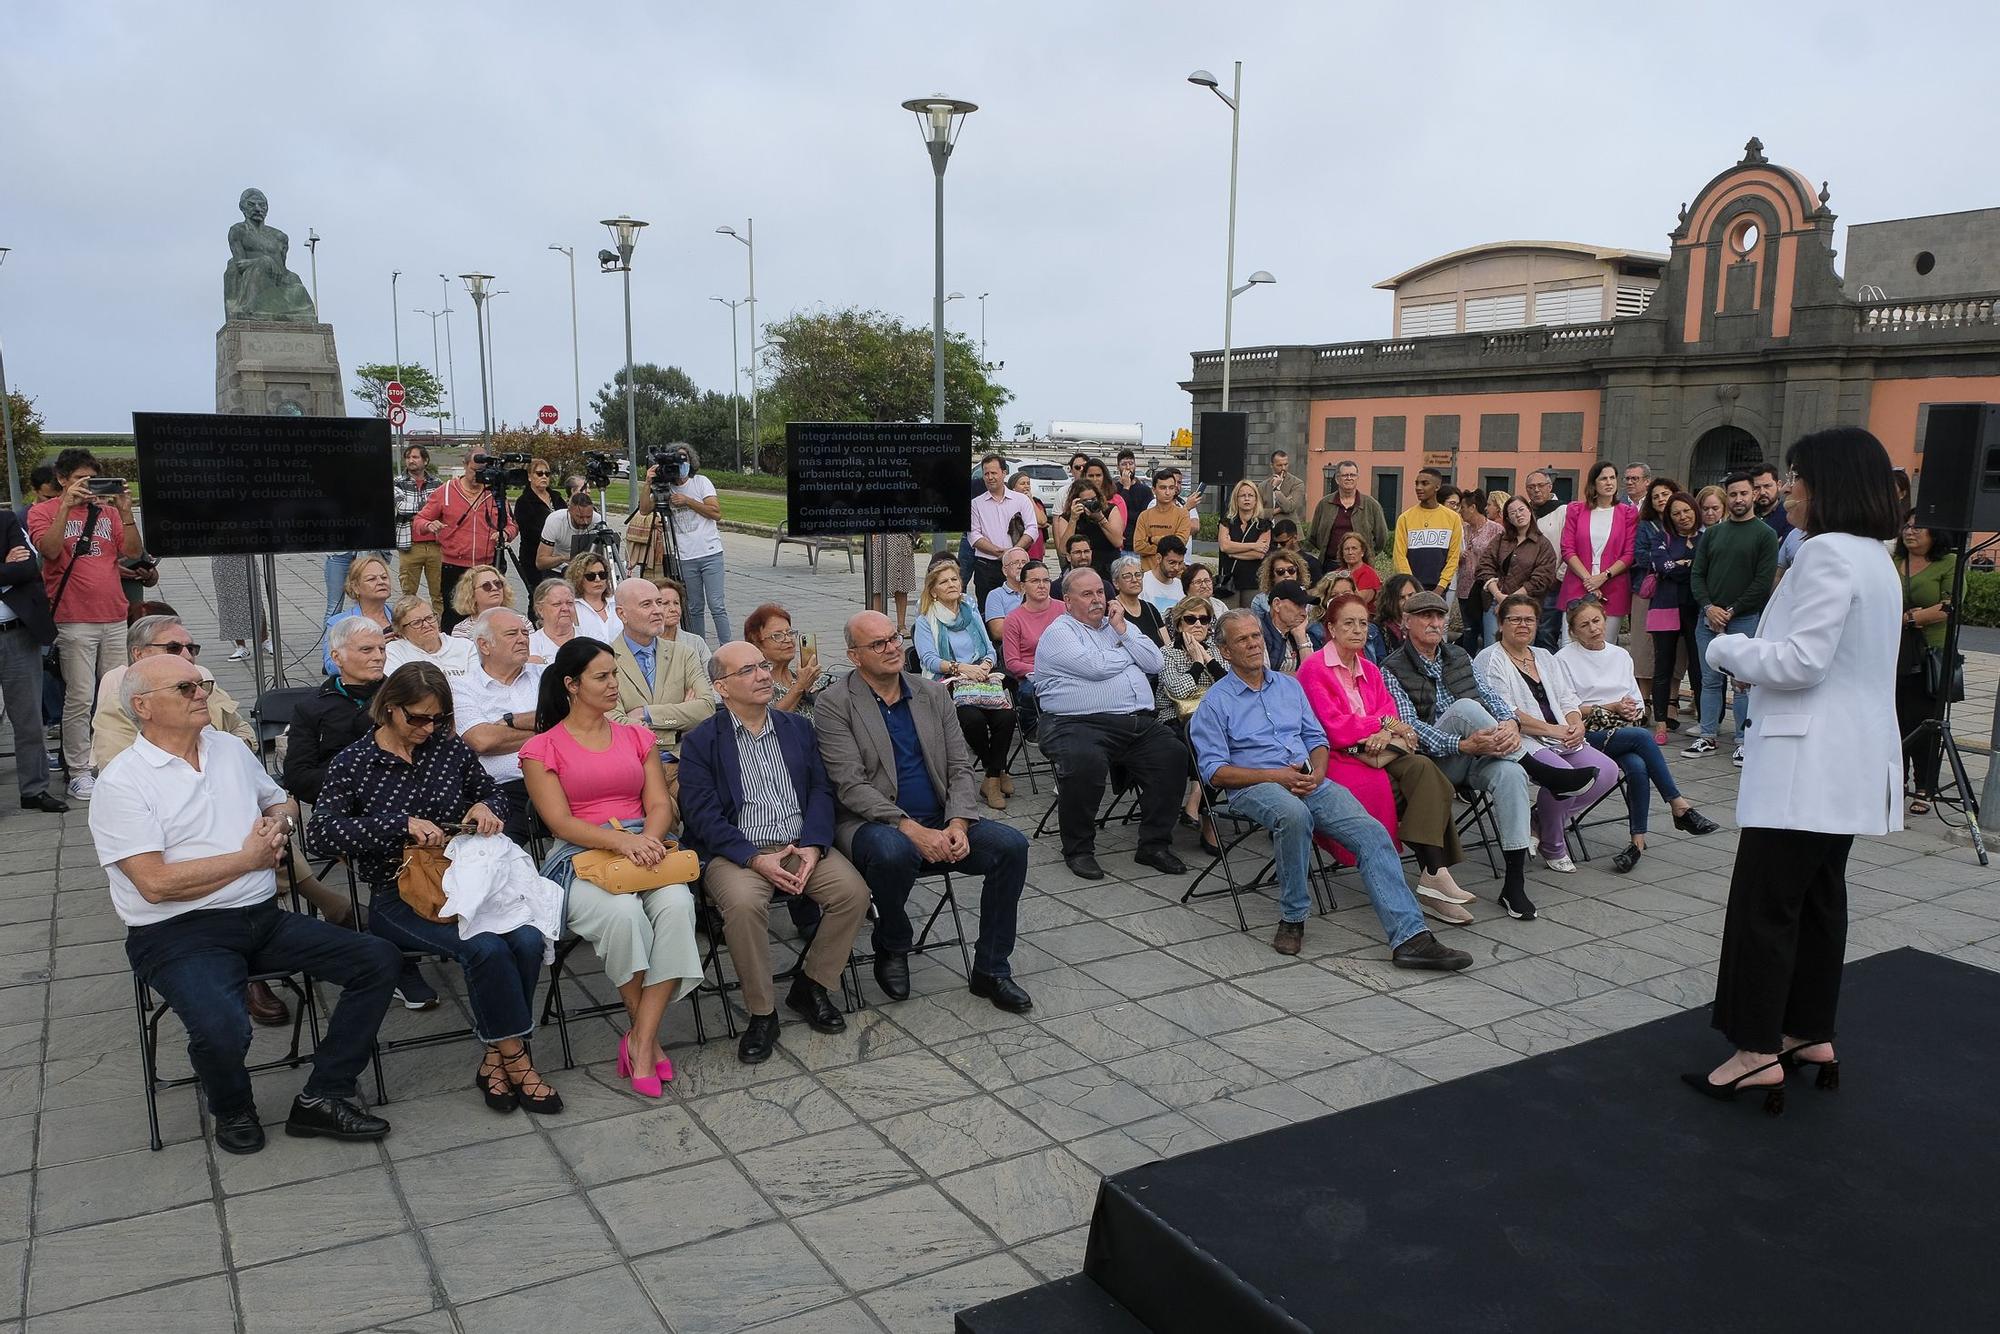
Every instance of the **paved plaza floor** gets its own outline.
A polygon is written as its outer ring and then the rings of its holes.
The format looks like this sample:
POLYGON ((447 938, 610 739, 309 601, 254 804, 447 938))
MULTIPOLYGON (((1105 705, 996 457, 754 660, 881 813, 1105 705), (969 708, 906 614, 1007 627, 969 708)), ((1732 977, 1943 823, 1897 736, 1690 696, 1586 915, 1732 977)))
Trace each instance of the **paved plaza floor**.
MULTIPOLYGON (((1512 922, 1492 902, 1495 883, 1477 851, 1462 869, 1477 922, 1440 937, 1475 954, 1474 969, 1448 977, 1392 970, 1374 917, 1351 874, 1336 881, 1337 912, 1309 921, 1303 954, 1288 961, 1269 948, 1274 903, 1253 898, 1246 935, 1225 898, 1181 906, 1185 881, 1134 865, 1130 827, 1107 830, 1098 851, 1110 879, 1092 885, 1067 873, 1052 837, 1035 841, 1015 971, 1036 1002, 1031 1016, 1008 1016, 965 992, 955 948, 917 962, 911 1000, 883 1004, 871 975, 845 1035, 821 1036, 792 1021, 768 1064, 741 1067, 709 1001, 710 1042, 697 1047, 688 1006, 674 1006, 667 1035, 679 1074, 659 1102, 634 1097, 611 1071, 617 1029, 601 1018, 571 1025, 579 1066, 563 1071, 547 1031, 536 1054, 569 1105, 558 1117, 490 1113, 470 1086, 477 1055, 471 1042, 388 1056, 390 1137, 370 1146, 273 1138, 261 1155, 236 1158, 213 1149, 193 1089, 162 1095, 165 1150, 149 1152, 131 979, 82 808, 60 818, 0 810, 0 1331, 410 1331, 948 1331, 953 1310, 1078 1270, 1098 1175, 1586 1040, 1709 1001, 1735 837, 1728 751, 1704 760, 1672 759, 1683 788, 1725 831, 1699 841, 1673 832, 1656 800, 1653 846, 1629 877, 1607 867, 1618 828, 1598 830, 1578 874, 1529 873, 1540 921, 1512 922)), ((1850 958, 1907 945, 2000 969, 2000 900, 1994 877, 1928 817, 1900 836, 1857 843, 1852 864, 1850 958)), ((770 540, 730 535, 727 556, 731 622, 773 597, 833 647, 860 586, 838 555, 811 569, 795 547, 772 569, 770 540)), ((184 613, 221 681, 248 707, 250 676, 217 639, 207 561, 168 561, 159 594, 184 613)), ((297 682, 314 681, 321 588, 316 560, 282 560, 297 682)), ((448 1003, 428 1016, 392 1011, 387 1036, 465 1023, 457 970, 429 967, 448 1003)), ((1993 695, 1994 660, 1976 659, 1959 735, 1983 739, 1993 695)), ((281 1121, 301 1075, 259 1077, 262 1114, 281 1121)), ((1037 798, 1023 779, 1007 819, 1031 832, 1049 800, 1046 773, 1037 798)), ((169 1073, 186 1071, 171 1019, 160 1046, 169 1073)), ((1686 1054, 1690 1069, 1722 1054, 1721 1039, 1686 1054)), ((1673 1069, 1660 1069, 1661 1097, 1684 1096, 1673 1069)), ((279 1034, 258 1030, 256 1055, 280 1049, 279 1034)), ((968 926, 978 886, 959 882, 968 926)), ((1443 1136, 1495 1133, 1477 1125, 1439 1128, 1443 1136)))

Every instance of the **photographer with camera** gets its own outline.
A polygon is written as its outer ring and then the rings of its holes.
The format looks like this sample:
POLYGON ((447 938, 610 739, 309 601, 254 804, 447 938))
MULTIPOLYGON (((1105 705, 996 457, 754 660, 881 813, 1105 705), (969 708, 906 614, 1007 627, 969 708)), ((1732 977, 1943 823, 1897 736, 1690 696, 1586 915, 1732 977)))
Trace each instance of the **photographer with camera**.
POLYGON ((662 499, 660 483, 668 484, 663 498, 671 520, 670 554, 678 557, 678 576, 687 587, 686 627, 698 637, 702 636, 704 609, 712 623, 718 644, 731 640, 724 601, 723 549, 719 525, 721 511, 714 483, 699 474, 700 460, 693 448, 683 443, 677 443, 655 452, 645 480, 655 488, 656 501, 662 499))
POLYGON ((594 501, 587 490, 579 490, 568 496, 565 507, 549 515, 544 524, 536 551, 535 562, 540 578, 563 573, 576 553, 576 539, 600 527, 596 514, 594 501))
POLYGON ((56 634, 55 647, 65 685, 62 742, 70 798, 88 801, 94 789, 91 761, 91 719, 98 681, 124 662, 128 601, 122 586, 119 558, 138 559, 144 550, 124 480, 99 476, 100 466, 90 451, 71 448, 59 453, 54 466, 61 494, 31 506, 26 521, 27 536, 40 558, 56 634))
POLYGON ((1105 500, 1103 490, 1098 484, 1084 478, 1071 485, 1054 524, 1059 550, 1067 553, 1076 538, 1084 538, 1090 546, 1089 566, 1108 580, 1111 563, 1121 553, 1125 526, 1120 510, 1105 500))
POLYGON ((456 610, 453 594, 460 579, 476 565, 497 563, 505 541, 517 537, 518 527, 506 512, 503 494, 492 490, 494 483, 504 481, 510 461, 527 462, 526 456, 503 455, 495 456, 477 452, 468 457, 459 477, 432 494, 412 521, 413 538, 438 541, 444 555, 441 600, 442 629, 448 633, 465 615, 456 610))

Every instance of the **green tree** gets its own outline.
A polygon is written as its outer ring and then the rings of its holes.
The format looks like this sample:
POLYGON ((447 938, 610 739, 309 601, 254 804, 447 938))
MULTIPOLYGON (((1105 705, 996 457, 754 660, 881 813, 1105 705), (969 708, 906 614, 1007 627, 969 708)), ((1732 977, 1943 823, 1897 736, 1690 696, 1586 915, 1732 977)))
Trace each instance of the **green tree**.
POLYGON ((16 390, 8 390, 6 397, 10 419, 14 455, 20 481, 25 497, 28 475, 41 462, 46 448, 43 432, 43 421, 32 400, 16 390))
MULTIPOLYGON (((732 396, 712 390, 701 391, 689 375, 678 367, 641 363, 633 367, 634 418, 638 443, 642 452, 679 441, 693 445, 707 463, 717 461, 733 446, 732 396)), ((625 371, 621 366, 593 398, 596 434, 622 445, 626 437, 625 371)), ((747 430, 749 419, 748 404, 742 404, 741 416, 747 430)))
MULTIPOLYGON (((932 419, 933 362, 931 330, 883 313, 852 308, 830 313, 800 314, 766 328, 766 359, 771 378, 762 417, 780 432, 785 421, 927 421, 932 419)), ((991 379, 988 367, 981 366, 974 341, 952 332, 945 343, 945 420, 970 422, 980 438, 991 438, 999 429, 999 411, 1014 395, 991 379)))
POLYGON ((401 381, 405 390, 404 407, 409 418, 425 417, 442 420, 450 416, 443 404, 444 388, 431 371, 420 364, 407 364, 400 367, 387 363, 362 365, 356 369, 355 396, 369 405, 374 415, 386 417, 388 412, 387 385, 393 381, 401 381))

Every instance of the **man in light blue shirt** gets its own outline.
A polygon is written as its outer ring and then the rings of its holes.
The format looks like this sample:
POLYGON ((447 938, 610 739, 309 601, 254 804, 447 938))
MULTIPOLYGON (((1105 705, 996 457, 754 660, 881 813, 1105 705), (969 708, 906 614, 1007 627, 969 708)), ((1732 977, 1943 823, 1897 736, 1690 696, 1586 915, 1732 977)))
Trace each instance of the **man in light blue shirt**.
POLYGON ((1400 859, 1389 835, 1351 792, 1325 778, 1330 749, 1327 736, 1295 678, 1267 669, 1264 633, 1255 613, 1241 608, 1225 613, 1218 628, 1220 652, 1232 671, 1209 689, 1188 727, 1203 782, 1228 792, 1230 809, 1251 818, 1272 832, 1282 915, 1272 943, 1278 954, 1296 955, 1302 948, 1304 921, 1310 910, 1311 841, 1315 833, 1332 838, 1355 854, 1364 886, 1386 933, 1396 967, 1449 971, 1469 966, 1471 955, 1443 946, 1424 925, 1421 911, 1402 875, 1400 859))
POLYGON ((1160 649, 1126 619, 1121 604, 1106 597, 1103 580, 1093 569, 1073 569, 1064 582, 1065 614, 1051 622, 1036 646, 1032 677, 1040 712, 1040 745, 1055 767, 1058 783, 1057 803, 1062 850, 1068 869, 1085 880, 1099 880, 1105 875, 1093 856, 1097 809, 1113 763, 1123 771, 1123 782, 1138 785, 1141 820, 1135 861, 1167 874, 1183 874, 1187 868, 1170 849, 1171 834, 1184 789, 1189 754, 1180 741, 1158 720, 1151 680, 1165 667, 1160 649))

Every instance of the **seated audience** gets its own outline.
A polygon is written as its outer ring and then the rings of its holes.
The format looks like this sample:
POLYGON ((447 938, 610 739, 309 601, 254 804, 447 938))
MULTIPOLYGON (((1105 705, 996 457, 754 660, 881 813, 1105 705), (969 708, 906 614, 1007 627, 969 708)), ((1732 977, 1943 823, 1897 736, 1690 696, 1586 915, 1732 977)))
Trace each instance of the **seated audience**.
POLYGON ((336 670, 313 696, 298 703, 288 728, 282 775, 285 787, 303 801, 316 803, 328 766, 336 755, 370 731, 369 705, 384 679, 385 646, 379 628, 363 617, 336 622, 328 636, 336 670))
POLYGON ((1375 601, 1374 615, 1369 634, 1368 656, 1379 665, 1393 652, 1404 645, 1406 635, 1404 613, 1406 599, 1420 590, 1415 577, 1407 574, 1392 574, 1384 583, 1375 601))
POLYGON ((528 802, 519 759, 520 748, 535 734, 535 713, 542 667, 528 662, 530 633, 526 619, 510 609, 486 610, 465 623, 478 653, 479 665, 459 678, 450 678, 450 702, 457 732, 499 788, 505 803, 505 833, 511 840, 525 844, 528 834, 528 802))
MULTIPOLYGON (((242 717, 237 702, 215 682, 212 673, 198 663, 202 645, 195 642, 178 614, 146 615, 133 623, 127 633, 127 650, 132 664, 161 654, 186 657, 209 687, 207 701, 211 727, 236 736, 254 750, 259 746, 255 731, 242 717)), ((92 726, 92 765, 100 774, 111 759, 128 748, 138 736, 137 722, 124 708, 119 690, 129 666, 113 668, 99 683, 92 726)))
MULTIPOLYGON (((1210 602, 1213 613, 1217 618, 1229 608, 1229 603, 1218 595, 1215 574, 1207 565, 1199 562, 1189 562, 1184 568, 1182 578, 1186 595, 1202 597, 1210 602)), ((1248 598, 1247 593, 1243 599, 1247 604, 1248 598)))
POLYGON ((1357 856, 1363 884, 1387 936, 1395 966, 1410 969, 1457 970, 1470 965, 1471 955, 1444 947, 1424 926, 1422 914, 1401 873, 1400 858, 1388 834, 1347 789, 1326 779, 1331 746, 1296 680, 1266 667, 1264 636, 1255 614, 1238 609, 1223 616, 1220 649, 1231 671, 1210 690, 1190 721, 1189 733, 1204 782, 1227 793, 1230 808, 1271 830, 1278 879, 1280 917, 1272 947, 1282 955, 1298 955, 1303 945, 1305 919, 1310 911, 1311 838, 1316 833, 1335 839, 1357 856))
MULTIPOLYGON (((361 617, 374 623, 387 639, 395 633, 388 605, 395 589, 387 558, 376 553, 366 552, 356 556, 348 568, 343 585, 345 595, 354 604, 332 614, 326 624, 329 640, 332 625, 340 620, 361 617)), ((323 655, 323 671, 328 676, 336 674, 329 648, 323 655)))
POLYGON ((806 896, 825 910, 786 997, 786 1004, 818 1032, 841 1032, 847 1025, 827 990, 838 985, 869 902, 867 884, 834 845, 834 794, 810 719, 772 709, 771 667, 756 647, 737 640, 716 648, 708 671, 725 707, 686 733, 682 753, 682 813, 686 840, 704 859, 704 887, 719 912, 750 1022, 738 1045, 739 1060, 751 1065, 768 1059, 779 1037, 767 926, 773 895, 806 896))
POLYGON ((1643 726, 1645 707, 1640 700, 1633 661, 1628 651, 1608 641, 1608 622, 1597 599, 1584 597, 1568 608, 1569 643, 1554 656, 1565 670, 1584 710, 1586 738, 1591 746, 1617 763, 1624 774, 1630 839, 1627 848, 1611 858, 1614 870, 1628 873, 1640 859, 1646 846, 1650 799, 1649 782, 1668 801, 1675 827, 1696 836, 1714 833, 1720 826, 1700 813, 1678 789, 1655 735, 1643 726))
POLYGON ((601 555, 592 550, 570 559, 565 577, 573 592, 578 633, 607 643, 614 642, 621 628, 615 607, 611 599, 611 568, 601 555))
POLYGON ((545 665, 552 660, 561 647, 577 634, 575 596, 566 581, 560 578, 545 578, 536 584, 530 605, 537 625, 530 638, 530 662, 545 665))
MULTIPOLYGON (((771 670, 775 693, 771 708, 810 717, 818 694, 832 683, 832 674, 821 667, 816 644, 809 635, 803 643, 795 631, 789 612, 777 603, 766 603, 756 608, 744 621, 744 639, 758 647, 771 670)), ((934 562, 932 572, 941 567, 934 562)))
POLYGON ((919 665, 929 678, 943 684, 953 701, 965 739, 984 776, 979 790, 988 807, 1003 811, 1014 786, 1006 767, 1017 724, 1012 701, 1002 686, 999 657, 969 598, 964 597, 957 567, 948 563, 934 563, 924 579, 915 627, 915 646, 919 665))
MULTIPOLYGON (((1161 722, 1169 727, 1185 745, 1187 740, 1185 720, 1213 684, 1229 670, 1213 647, 1213 627, 1217 617, 1210 599, 1191 595, 1169 610, 1156 702, 1161 722)), ((1202 810, 1199 774, 1194 769, 1190 751, 1191 780, 1182 811, 1183 822, 1198 829, 1203 851, 1213 856, 1221 854, 1211 822, 1202 810)))
MULTIPOLYGON (((693 994, 703 980, 691 888, 683 883, 632 893, 611 893, 578 873, 572 859, 587 849, 601 849, 625 857, 641 868, 659 865, 678 819, 653 730, 619 720, 622 665, 603 642, 578 636, 567 643, 541 677, 535 736, 521 749, 522 770, 539 819, 555 841, 541 874, 567 888, 566 929, 591 943, 625 1006, 629 1025, 619 1044, 617 1072, 641 1096, 660 1098, 674 1068, 660 1045, 659 1033, 668 1005, 693 994)), ((619 592, 638 586, 657 592, 646 580, 627 580, 619 592)))
POLYGON ((1086 538, 1079 536, 1073 538, 1059 549, 1064 553, 1065 562, 1062 574, 1055 579, 1052 595, 1058 603, 1063 598, 1062 585, 1069 572, 1086 568, 1093 568, 1091 545, 1086 538))
POLYGON ((1365 605, 1373 612, 1384 579, 1370 562, 1367 539, 1361 533, 1349 531, 1341 537, 1339 549, 1340 562, 1337 568, 1351 579, 1355 591, 1363 600, 1365 605))
POLYGON ((1112 562, 1110 587, 1117 601, 1123 608, 1126 618, 1157 646, 1164 640, 1164 623, 1159 609, 1140 597, 1145 567, 1137 555, 1123 555, 1112 562))
POLYGON ((1514 711, 1483 679, 1464 650, 1445 642, 1447 607, 1441 596, 1420 589, 1403 602, 1405 644, 1382 659, 1383 679, 1401 721, 1415 731, 1424 754, 1434 759, 1453 786, 1482 792, 1490 796, 1506 867, 1498 902, 1516 919, 1533 920, 1537 912, 1525 889, 1526 856, 1530 841, 1529 777, 1560 795, 1571 795, 1594 780, 1594 773, 1542 763, 1514 721, 1514 711))
MULTIPOLYGON (((1425 912, 1441 921, 1462 925, 1474 919, 1463 906, 1475 898, 1458 886, 1448 869, 1464 858, 1453 812, 1453 786, 1437 765, 1423 756, 1415 729, 1400 718, 1379 666, 1367 659, 1365 649, 1370 620, 1366 603, 1354 592, 1337 596, 1330 608, 1331 635, 1325 648, 1309 656, 1297 675, 1307 700, 1330 742, 1328 778, 1351 791, 1394 841, 1409 847, 1418 864, 1417 902, 1425 912)), ((1342 864, 1353 864, 1352 850, 1337 846, 1334 850, 1342 864)))
POLYGON ((1170 843, 1187 750, 1158 719, 1151 680, 1165 667, 1159 647, 1130 622, 1120 602, 1107 599, 1095 571, 1077 571, 1066 581, 1065 614, 1049 624, 1035 650, 1034 686, 1041 713, 1041 746, 1055 768, 1061 845, 1066 866, 1081 879, 1100 880, 1105 875, 1094 856, 1097 811, 1112 764, 1138 787, 1141 817, 1135 861, 1165 874, 1182 874, 1187 868, 1172 852, 1170 843))
POLYGON ((652 728, 663 754, 669 760, 682 732, 712 715, 715 706, 706 675, 689 646, 696 641, 692 635, 682 636, 678 643, 664 638, 666 603, 676 595, 645 579, 628 579, 620 585, 615 602, 623 632, 611 646, 619 698, 614 710, 614 722, 652 728))
POLYGON ((501 834, 508 801, 469 747, 451 729, 452 686, 436 667, 420 663, 404 667, 375 693, 369 712, 376 730, 334 757, 304 838, 310 854, 346 858, 370 890, 368 930, 404 951, 452 958, 461 965, 474 1034, 487 1048, 473 1080, 489 1108, 505 1113, 520 1107, 544 1115, 562 1111, 561 1095, 537 1072, 526 1042, 535 1027, 535 991, 544 956, 545 934, 531 923, 461 936, 458 924, 432 921, 403 900, 398 884, 408 845, 442 849, 458 833, 501 834))
POLYGON ((458 580, 452 592, 452 609, 456 614, 452 619, 449 634, 468 639, 471 632, 465 628, 465 621, 486 611, 498 608, 513 609, 515 604, 513 588, 499 570, 491 565, 478 565, 469 569, 458 580))
POLYGON ((1267 662, 1275 670, 1287 675, 1295 675, 1303 661, 1324 643, 1324 631, 1313 615, 1317 603, 1305 587, 1295 581, 1285 581, 1272 587, 1264 611, 1256 613, 1265 646, 1267 662))
POLYGON ((682 633, 682 615, 686 599, 686 589, 680 580, 663 575, 654 577, 652 581, 662 594, 663 627, 658 637, 664 641, 686 649, 694 655, 701 679, 706 680, 706 667, 712 650, 703 637, 695 633, 682 633))
POLYGON ((1182 578, 1185 565, 1186 545, 1181 539, 1170 534, 1160 538, 1152 558, 1146 566, 1142 575, 1140 597, 1164 618, 1169 610, 1185 596, 1182 578))
POLYGON ((457 678, 477 665, 477 650, 467 638, 442 634, 439 620, 431 603, 419 596, 404 596, 393 603, 392 622, 395 635, 386 645, 384 671, 385 676, 412 662, 428 662, 438 667, 449 678, 457 678))
POLYGON ((1275 549, 1264 561, 1258 573, 1256 591, 1249 604, 1250 609, 1262 613, 1268 608, 1270 591, 1276 584, 1286 582, 1307 583, 1307 566, 1299 554, 1293 551, 1275 549))
POLYGON ((1039 713, 1033 675, 1036 649, 1044 630, 1065 612, 1063 604, 1050 596, 1051 578, 1046 568, 1036 565, 1028 568, 1023 577, 1024 600, 1022 606, 1009 613, 1004 622, 1001 642, 1003 666, 1013 684, 1019 715, 1019 727, 1032 740, 1036 737, 1039 713))
POLYGON ((838 805, 835 841, 867 883, 877 915, 872 944, 876 980, 892 1000, 910 995, 908 956, 915 942, 906 902, 917 877, 946 868, 984 876, 969 990, 1004 1010, 1020 1014, 1033 1006, 1028 994, 1012 979, 1009 962, 1027 867, 1028 840, 1018 829, 979 816, 974 800, 975 760, 943 686, 903 671, 902 641, 890 618, 868 610, 848 619, 845 636, 854 670, 822 696, 815 720, 824 762, 838 805))
POLYGON ((266 1143, 244 1060, 252 1035, 244 997, 249 972, 295 971, 341 988, 341 996, 316 1044, 310 1073, 285 1122, 289 1136, 374 1141, 389 1133, 389 1123, 361 1109, 357 1084, 394 986, 400 960, 389 943, 277 907, 275 868, 283 859, 298 809, 248 749, 210 726, 208 682, 180 655, 164 654, 136 661, 121 681, 121 710, 137 721, 139 737, 104 770, 93 794, 89 821, 97 858, 107 874, 113 907, 127 927, 126 952, 137 977, 162 996, 188 1032, 188 1057, 214 1120, 217 1147, 235 1154, 256 1153, 266 1143))
POLYGON ((989 640, 997 644, 1001 637, 1005 616, 1024 601, 1022 576, 1029 562, 1027 549, 1016 546, 1007 548, 999 560, 1003 581, 988 593, 981 610, 989 640))
POLYGON ((1514 711, 1516 725, 1542 765, 1571 769, 1589 777, 1588 785, 1561 793, 1544 784, 1535 804, 1538 850, 1549 870, 1570 874, 1577 868, 1566 852, 1567 823, 1607 792, 1618 780, 1618 765, 1588 742, 1581 703, 1567 671, 1549 650, 1537 646, 1526 616, 1531 604, 1526 595, 1517 595, 1501 603, 1501 638, 1472 661, 1488 687, 1514 711))
POLYGON ((1298 582, 1309 584, 1317 579, 1321 572, 1319 560, 1304 549, 1300 531, 1296 522, 1287 518, 1278 518, 1272 524, 1272 552, 1287 552, 1299 561, 1304 570, 1298 582))

